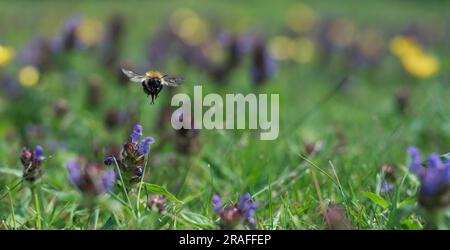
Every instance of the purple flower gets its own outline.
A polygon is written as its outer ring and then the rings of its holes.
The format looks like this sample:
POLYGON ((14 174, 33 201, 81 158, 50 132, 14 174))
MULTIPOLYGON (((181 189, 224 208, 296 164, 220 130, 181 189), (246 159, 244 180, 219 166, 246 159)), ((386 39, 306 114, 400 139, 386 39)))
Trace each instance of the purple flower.
POLYGON ((81 168, 77 161, 73 160, 74 161, 70 161, 67 166, 68 168, 69 173, 69 177, 70 181, 73 185, 78 186, 81 178, 81 172, 80 168, 81 168))
POLYGON ((140 124, 136 124, 130 136, 131 136, 132 140, 132 144, 133 143, 137 144, 142 136, 142 130, 143 130, 141 125, 140 124))
POLYGON ((416 174, 418 174, 422 168, 422 161, 420 152, 417 148, 413 147, 409 147, 408 150, 408 152, 412 159, 410 167, 410 171, 416 174))
POLYGON ((450 202, 448 195, 450 184, 450 161, 443 161, 439 155, 435 154, 430 155, 426 163, 421 163, 420 151, 416 148, 410 147, 408 150, 411 160, 410 171, 416 175, 419 178, 421 185, 419 196, 419 203, 425 207, 430 208, 439 208, 447 206, 450 202))
POLYGON ((115 173, 113 170, 108 170, 104 173, 103 178, 103 184, 104 190, 105 192, 109 192, 112 191, 113 188, 115 183, 116 178, 115 173))
POLYGON ((37 145, 33 151, 31 151, 27 148, 24 148, 20 157, 21 162, 23 166, 23 177, 26 181, 30 182, 34 182, 37 179, 42 175, 42 171, 40 167, 41 163, 45 159, 44 154, 44 150, 41 146, 37 145))
POLYGON ((44 154, 44 150, 42 146, 38 145, 35 148, 34 152, 36 159, 36 160, 39 164, 45 159, 44 154))
POLYGON ((71 183, 79 190, 84 194, 93 197, 105 194, 106 193, 112 191, 115 183, 116 177, 114 171, 106 168, 99 164, 86 162, 86 159, 81 158, 69 162, 67 166, 69 173, 69 178, 71 183))
POLYGON ((214 213, 219 214, 223 211, 223 202, 220 196, 218 195, 214 195, 212 199, 213 205, 213 209, 214 213))
POLYGON ((274 76, 277 70, 277 65, 276 61, 270 54, 264 42, 258 39, 254 46, 252 58, 251 76, 254 83, 260 85, 264 83, 274 76))
POLYGON ((106 26, 105 36, 102 42, 101 47, 101 58, 104 64, 110 68, 114 69, 120 56, 119 52, 121 51, 120 46, 123 38, 125 25, 124 23, 124 19, 121 15, 115 14, 109 20, 106 26))
POLYGON ((231 229, 235 228, 240 224, 246 225, 253 229, 256 227, 256 214, 257 204, 251 200, 251 195, 247 193, 242 197, 241 202, 232 206, 224 206, 221 197, 215 194, 212 199, 213 205, 213 211, 220 216, 221 220, 220 224, 221 228, 226 229, 231 229))
MULTIPOLYGON (((0 75, 0 90, 2 93, 2 97, 7 98, 13 100, 20 97, 23 91, 23 88, 19 83, 15 77, 8 75, 0 75)), ((16 103, 13 101, 11 101, 11 103, 16 103)))
POLYGON ((251 195, 248 193, 246 193, 242 198, 240 205, 243 208, 249 207, 248 206, 251 199, 251 195))
POLYGON ((246 193, 243 197, 242 199, 239 207, 244 219, 245 223, 252 226, 252 227, 255 226, 256 221, 255 218, 255 214, 257 206, 257 204, 256 203, 251 201, 251 195, 248 193, 246 193))
POLYGON ((141 141, 141 138, 143 134, 143 128, 140 124, 136 124, 133 130, 130 135, 131 139, 131 142, 124 144, 119 156, 115 157, 112 155, 107 156, 104 161, 104 165, 111 165, 114 161, 114 157, 116 160, 123 177, 127 183, 134 184, 139 183, 143 176, 143 169, 145 162, 145 156, 150 152, 150 146, 155 140, 151 137, 147 137, 141 141))
POLYGON ((149 137, 145 138, 142 142, 141 140, 141 143, 139 147, 139 152, 144 155, 146 155, 150 150, 150 146, 154 141, 155 140, 151 137, 149 137))
POLYGON ((51 57, 51 50, 49 42, 44 39, 36 38, 31 40, 31 42, 19 52, 18 60, 20 65, 25 66, 29 65, 34 66, 42 70, 49 65, 51 57))
POLYGON ((64 25, 63 29, 60 35, 52 41, 51 48, 53 53, 58 53, 72 50, 81 46, 80 42, 77 37, 77 30, 81 23, 82 19, 77 17, 72 17, 66 21, 64 25))

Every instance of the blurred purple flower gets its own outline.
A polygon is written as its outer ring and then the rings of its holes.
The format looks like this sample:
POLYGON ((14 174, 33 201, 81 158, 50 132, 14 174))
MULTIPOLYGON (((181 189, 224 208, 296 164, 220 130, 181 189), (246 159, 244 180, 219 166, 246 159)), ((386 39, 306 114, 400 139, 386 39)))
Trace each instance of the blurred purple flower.
POLYGON ((67 166, 69 173, 70 182, 85 195, 91 196, 95 197, 106 193, 112 191, 115 183, 116 177, 114 171, 107 169, 99 164, 93 163, 87 163, 83 158, 79 158, 79 159, 69 162, 67 166))
POLYGON ((42 146, 38 145, 37 145, 34 150, 35 151, 31 151, 27 148, 23 148, 22 153, 20 159, 23 166, 23 178, 27 181, 32 183, 33 182, 41 176, 42 176, 42 171, 40 167, 42 162, 45 158, 44 154, 44 150, 42 146))
POLYGON ((427 162, 422 163, 421 152, 415 147, 408 148, 408 152, 411 158, 410 171, 416 175, 419 178, 421 185, 419 196, 419 203, 426 208, 440 208, 448 206, 450 203, 450 199, 448 194, 450 185, 450 162, 447 158, 444 162, 439 155, 435 154, 430 155, 427 162))
POLYGON ((77 38, 77 30, 81 23, 82 19, 83 18, 75 17, 70 17, 65 23, 62 31, 60 35, 52 41, 51 45, 51 49, 53 53, 59 53, 72 50, 81 47, 81 45, 77 38))
POLYGON ((101 46, 101 50, 102 62, 107 66, 114 70, 118 63, 120 49, 120 45, 124 34, 124 19, 121 15, 115 14, 109 20, 106 26, 106 30, 104 39, 101 46))
POLYGON ((115 172, 111 170, 109 170, 105 172, 103 176, 103 185, 105 192, 109 192, 113 189, 115 182, 116 179, 115 172))
POLYGON ((0 77, 0 87, 2 91, 0 92, 4 93, 3 97, 14 99, 20 97, 23 91, 23 88, 14 77, 7 75, 0 77))
POLYGON ((175 44, 179 42, 178 37, 173 33, 168 25, 164 25, 160 31, 156 33, 153 39, 149 43, 147 50, 147 59, 150 64, 157 67, 162 67, 165 63, 169 57, 169 55, 175 44))
POLYGON ((250 46, 250 41, 236 35, 224 32, 219 35, 217 40, 224 48, 226 56, 224 62, 217 65, 213 65, 211 61, 208 68, 209 68, 208 72, 211 77, 216 81, 224 82, 234 69, 236 69, 241 63, 245 54, 249 52, 250 46))
POLYGON ((221 218, 220 225, 222 229, 231 229, 235 228, 241 224, 246 225, 253 229, 256 228, 256 214, 257 204, 251 200, 251 195, 247 193, 242 197, 241 201, 233 206, 224 206, 221 197, 215 194, 212 199, 213 205, 213 209, 214 213, 218 214, 221 218))
POLYGON ((218 195, 214 195, 212 199, 213 205, 213 209, 214 213, 219 214, 223 211, 223 202, 220 196, 218 195))
POLYGON ((19 52, 18 60, 20 65, 25 66, 34 66, 41 70, 42 70, 49 65, 51 57, 51 50, 50 45, 48 41, 44 39, 36 38, 37 39, 32 39, 30 43, 24 48, 19 52))
POLYGON ((411 157, 410 171, 414 173, 415 174, 419 174, 422 168, 422 161, 420 152, 417 148, 413 147, 409 147, 408 149, 408 153, 411 157))
POLYGON ((81 178, 81 168, 77 161, 73 160, 75 161, 70 161, 68 164, 69 177, 70 181, 73 185, 78 186, 80 182, 81 178))
POLYGON ((218 41, 224 46, 229 48, 229 53, 236 56, 236 57, 240 57, 250 52, 251 48, 251 39, 248 37, 241 37, 237 35, 231 34, 227 32, 222 32, 218 37, 218 41))
POLYGON ((271 56, 266 46, 265 42, 261 40, 257 40, 254 45, 252 55, 251 78, 255 84, 260 85, 268 81, 273 77, 277 70, 277 63, 275 59, 271 56))

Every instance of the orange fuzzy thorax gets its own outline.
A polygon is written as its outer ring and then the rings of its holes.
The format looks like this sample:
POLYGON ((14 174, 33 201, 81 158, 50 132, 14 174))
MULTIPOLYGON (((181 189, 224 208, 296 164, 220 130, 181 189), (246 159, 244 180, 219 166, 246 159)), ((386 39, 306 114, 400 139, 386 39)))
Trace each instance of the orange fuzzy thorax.
POLYGON ((158 72, 154 71, 150 71, 152 72, 146 72, 146 76, 149 78, 162 78, 162 74, 158 72))

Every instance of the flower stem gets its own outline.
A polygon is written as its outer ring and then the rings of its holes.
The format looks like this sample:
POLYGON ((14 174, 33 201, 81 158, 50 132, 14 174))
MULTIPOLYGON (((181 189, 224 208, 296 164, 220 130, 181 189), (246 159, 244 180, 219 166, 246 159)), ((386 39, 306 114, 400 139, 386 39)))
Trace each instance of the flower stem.
POLYGON ((133 210, 132 207, 132 205, 126 189, 125 184, 122 177, 120 167, 119 169, 118 163, 115 157, 112 158, 114 158, 115 166, 116 166, 119 177, 121 184, 121 185, 123 189, 123 193, 125 197, 126 198, 130 208, 133 210))
POLYGON ((141 179, 139 185, 137 195, 136 210, 137 208, 137 216, 139 219, 140 215, 140 195, 143 182, 143 180, 145 176, 147 166, 148 164, 149 154, 148 152, 144 167, 141 179))
POLYGON ((34 197, 35 207, 37 215, 36 222, 36 226, 37 230, 41 230, 42 229, 41 222, 41 212, 39 200, 37 193, 34 186, 31 189, 33 197, 34 197))

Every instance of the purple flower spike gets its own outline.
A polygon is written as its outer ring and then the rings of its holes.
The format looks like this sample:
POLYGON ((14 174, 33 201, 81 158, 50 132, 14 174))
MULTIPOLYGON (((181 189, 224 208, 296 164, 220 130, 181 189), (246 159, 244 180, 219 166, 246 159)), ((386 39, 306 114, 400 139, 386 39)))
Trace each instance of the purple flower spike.
POLYGON ((410 171, 416 174, 417 174, 421 171, 422 167, 421 163, 422 163, 421 155, 419 150, 417 148, 413 147, 409 147, 408 149, 408 153, 411 157, 412 161, 410 167, 410 171))
POLYGON ((251 195, 248 193, 246 193, 243 197, 241 201, 241 202, 240 206, 243 207, 247 207, 247 205, 251 199, 251 195))
POLYGON ((44 155, 44 150, 42 146, 38 145, 35 148, 34 152, 36 159, 39 165, 45 158, 44 155))
POLYGON ((413 173, 419 178, 421 186, 418 196, 419 204, 426 208, 434 210, 444 208, 450 205, 450 201, 448 198, 448 193, 450 190, 450 164, 448 160, 444 160, 437 154, 431 154, 428 159, 428 161, 422 164, 420 163, 421 157, 418 149, 413 148, 409 148, 408 151, 411 156, 412 160, 410 168, 413 173))
POLYGON ((126 182, 132 185, 139 183, 143 177, 143 167, 145 164, 147 155, 150 151, 150 146, 155 140, 151 137, 147 137, 141 140, 143 133, 143 128, 141 124, 136 124, 133 129, 130 135, 132 141, 124 144, 122 149, 118 155, 117 153, 108 155, 104 160, 105 165, 117 164, 117 166, 120 170, 123 177, 126 182))
POLYGON ((154 141, 155 140, 151 137, 148 137, 144 139, 141 143, 139 147, 139 152, 144 155, 146 155, 150 150, 150 146, 154 141))
POLYGON ((115 177, 115 172, 112 170, 108 170, 104 173, 103 178, 103 184, 105 192, 111 192, 114 186, 116 175, 115 177))
POLYGON ((81 176, 80 166, 77 161, 73 160, 68 163, 68 168, 70 180, 72 184, 78 187, 80 182, 81 176))
POLYGON ((430 169, 434 169, 436 170, 440 169, 444 169, 444 165, 441 160, 439 155, 435 154, 431 154, 429 157, 429 165, 430 169))
POLYGON ((133 131, 130 136, 131 136, 132 142, 133 143, 137 144, 142 136, 142 132, 143 130, 141 125, 140 124, 136 124, 133 130, 133 131))
POLYGON ((38 179, 43 173, 40 166, 45 157, 43 156, 44 151, 42 147, 40 146, 36 146, 34 151, 31 151, 27 148, 23 148, 20 158, 20 160, 23 166, 23 178, 27 181, 31 183, 32 183, 38 179))
POLYGON ((213 205, 213 209, 214 213, 219 214, 223 211, 223 203, 221 197, 218 195, 214 195, 212 199, 213 205))
POLYGON ((251 195, 248 193, 246 193, 243 197, 241 202, 240 205, 240 210, 243 215, 244 222, 245 221, 250 227, 254 227, 255 225, 256 220, 255 217, 257 205, 256 203, 251 201, 251 195))
POLYGON ((253 229, 256 228, 256 214, 257 204, 251 200, 252 196, 248 193, 243 196, 241 201, 231 206, 224 205, 220 196, 215 194, 212 199, 214 213, 220 216, 220 225, 222 229, 233 229, 240 224, 245 225, 253 229))
POLYGON ((257 203, 254 203, 254 202, 250 204, 248 210, 245 212, 244 217, 245 220, 252 224, 255 222, 255 216, 257 207, 257 203))
POLYGON ((36 156, 43 156, 44 152, 44 150, 42 146, 38 145, 35 147, 35 152, 36 156))
POLYGON ((421 179, 423 192, 427 195, 431 195, 432 196, 439 192, 442 186, 444 185, 442 175, 441 177, 441 172, 437 170, 433 170, 430 168, 423 176, 421 179))
POLYGON ((76 160, 70 161, 67 166, 69 173, 70 181, 80 192, 89 197, 96 197, 104 194, 108 192, 112 191, 115 183, 116 176, 114 171, 106 168, 99 164, 95 163, 91 163, 87 162, 84 158, 79 158, 76 160))

